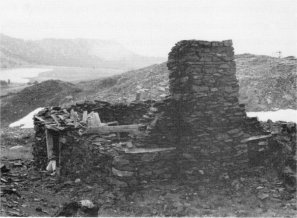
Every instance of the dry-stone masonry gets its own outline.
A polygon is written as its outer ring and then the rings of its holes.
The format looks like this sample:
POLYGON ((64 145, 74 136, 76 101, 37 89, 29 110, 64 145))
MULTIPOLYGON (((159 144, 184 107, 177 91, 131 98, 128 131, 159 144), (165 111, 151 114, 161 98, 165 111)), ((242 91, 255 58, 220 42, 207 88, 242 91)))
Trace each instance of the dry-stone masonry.
POLYGON ((95 182, 107 184, 124 189, 136 188, 142 184, 146 184, 151 180, 167 179, 171 178, 174 173, 175 154, 174 147, 168 147, 173 144, 163 138, 167 129, 168 133, 168 126, 158 125, 158 131, 154 131, 157 119, 158 117, 158 123, 171 124, 166 116, 159 119, 159 109, 166 111, 166 103, 150 101, 127 104, 111 104, 101 101, 86 101, 64 108, 59 107, 47 108, 37 114, 34 120, 36 133, 35 138, 36 140, 33 151, 35 164, 38 168, 44 169, 48 163, 45 129, 48 124, 55 125, 56 121, 51 118, 54 114, 59 124, 57 128, 65 127, 67 129, 57 131, 49 129, 54 139, 54 155, 60 169, 60 175, 69 179, 74 179, 79 178, 83 181, 88 182, 95 182), (103 123, 118 121, 120 125, 143 123, 145 127, 142 135, 135 135, 126 133, 120 134, 111 133, 102 135, 90 134, 81 134, 79 126, 70 128, 74 123, 70 118, 70 112, 73 110, 78 112, 78 120, 82 120, 83 111, 92 112, 96 112, 100 114, 100 118, 103 123), (154 144, 156 138, 163 142, 163 148, 158 143, 154 144), (59 146, 61 152, 57 152, 59 146))
MULTIPOLYGON (((170 53, 167 66, 170 72, 170 89, 173 99, 178 102, 178 117, 180 125, 180 139, 177 146, 192 167, 198 171, 202 170, 206 173, 213 175, 223 170, 240 171, 246 167, 247 160, 247 145, 240 141, 246 136, 242 129, 246 116, 245 109, 238 103, 239 92, 239 88, 235 73, 236 71, 232 41, 212 42, 191 40, 178 42, 170 53)), ((188 165, 184 170, 189 169, 188 165)))
MULTIPOLYGON (((60 152, 58 160, 62 176, 100 181, 122 188, 133 188, 153 180, 173 178, 177 176, 186 179, 216 178, 223 175, 227 177, 242 172, 248 165, 248 145, 250 141, 245 139, 253 135, 264 134, 261 129, 256 119, 247 119, 244 106, 238 103, 239 88, 235 73, 236 71, 232 41, 212 42, 191 40, 178 42, 169 54, 168 64, 170 84, 170 95, 162 101, 157 102, 151 101, 126 104, 110 104, 102 101, 86 102, 81 102, 65 108, 58 107, 41 111, 35 119, 36 141, 34 148, 35 164, 44 169, 47 163, 45 129, 48 121, 61 127, 67 123, 76 127, 67 130, 53 132, 55 143, 60 145, 60 152), (74 110, 78 113, 78 120, 82 120, 84 111, 99 113, 101 121, 105 123, 117 121, 119 125, 140 124, 144 126, 144 134, 136 135, 127 134, 87 135, 81 134, 79 125, 76 125, 69 114, 74 110)), ((252 139, 253 148, 257 153, 258 143, 267 144, 252 139)))

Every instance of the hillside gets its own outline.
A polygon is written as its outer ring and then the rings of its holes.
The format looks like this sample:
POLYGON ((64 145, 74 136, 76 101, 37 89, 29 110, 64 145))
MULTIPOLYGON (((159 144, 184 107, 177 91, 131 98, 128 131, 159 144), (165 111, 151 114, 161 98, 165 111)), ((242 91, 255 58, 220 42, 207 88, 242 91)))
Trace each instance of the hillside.
MULTIPOLYGON (((285 58, 277 58, 266 56, 247 54, 235 56, 237 68, 237 77, 239 81, 240 89, 240 102, 245 104, 248 111, 263 111, 279 109, 297 108, 297 98, 296 81, 297 75, 296 70, 297 62, 296 58, 291 57, 285 58)), ((142 97, 145 99, 151 98, 156 99, 160 99, 169 94, 168 77, 168 72, 166 62, 159 65, 155 65, 145 68, 129 72, 106 79, 79 83, 79 87, 86 90, 91 95, 87 95, 89 99, 97 98, 112 101, 122 101, 123 97, 130 101, 135 99, 136 91, 141 87, 143 91, 142 97)))
POLYGON ((125 73, 107 78, 90 81, 81 82, 77 84, 78 87, 84 90, 84 92, 79 94, 78 98, 93 99, 100 99, 115 102, 127 101, 130 102, 134 100, 137 91, 142 92, 143 99, 154 99, 159 100, 167 94, 169 94, 169 86, 168 71, 166 63, 153 65, 148 67, 133 71, 129 71, 125 73), (83 96, 86 92, 87 96, 83 96))
POLYGON ((68 100, 66 96, 75 94, 82 91, 74 85, 70 83, 56 80, 49 80, 44 82, 28 87, 17 93, 6 96, 1 98, 1 126, 5 125, 12 121, 15 121, 21 118, 25 115, 37 108, 42 107, 61 104, 68 100))
MULTIPOLYGON (((48 81, 29 87, 18 93, 2 98, 1 107, 1 121, 14 121, 38 107, 49 105, 67 104, 71 104, 76 101, 97 99, 112 102, 121 102, 125 101, 130 102, 135 100, 137 90, 141 92, 143 99, 151 99, 160 100, 169 94, 169 86, 168 71, 166 63, 151 65, 153 66, 131 71, 118 75, 101 79, 81 82, 76 84, 67 83, 59 81, 48 81)), ((237 72, 240 88, 240 102, 246 104, 246 111, 266 111, 278 109, 297 109, 297 93, 296 82, 297 74, 296 72, 297 60, 293 58, 277 58, 247 54, 236 55, 237 72)))
POLYGON ((71 67, 86 67, 101 68, 124 69, 128 70, 131 69, 135 69, 164 61, 162 58, 141 56, 130 51, 120 44, 114 41, 91 39, 54 39, 32 40, 24 40, 10 37, 0 33, 0 58, 1 68, 6 68, 15 67, 28 64, 35 65, 47 65, 71 67))
POLYGON ((250 111, 256 111, 291 108, 296 109, 297 107, 297 87, 296 89, 297 81, 297 74, 296 70, 297 62, 296 58, 291 57, 283 58, 275 58, 267 56, 259 56, 248 54, 236 56, 237 72, 237 76, 239 80, 240 92, 240 101, 245 104, 247 109, 250 111))
POLYGON ((29 63, 23 60, 18 57, 11 54, 8 52, 4 52, 1 48, 0 53, 0 68, 17 67, 23 66, 24 65, 28 65, 29 63))

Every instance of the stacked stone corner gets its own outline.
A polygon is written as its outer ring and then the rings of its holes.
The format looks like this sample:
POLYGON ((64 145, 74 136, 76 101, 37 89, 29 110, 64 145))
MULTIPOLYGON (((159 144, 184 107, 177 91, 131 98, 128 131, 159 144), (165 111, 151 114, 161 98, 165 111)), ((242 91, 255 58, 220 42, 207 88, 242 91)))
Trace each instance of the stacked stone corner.
POLYGON ((246 117, 244 107, 240 106, 238 101, 239 91, 239 85, 235 74, 236 68, 234 57, 234 53, 231 40, 219 42, 210 42, 204 41, 191 40, 178 42, 172 49, 169 55, 168 66, 170 73, 170 89, 172 98, 179 102, 178 109, 178 116, 180 127, 181 137, 179 147, 183 152, 183 156, 189 161, 185 161, 183 172, 190 168, 204 171, 211 175, 215 175, 219 172, 226 171, 234 173, 244 170, 247 166, 247 145, 240 142, 246 135, 243 130, 242 126, 246 117))

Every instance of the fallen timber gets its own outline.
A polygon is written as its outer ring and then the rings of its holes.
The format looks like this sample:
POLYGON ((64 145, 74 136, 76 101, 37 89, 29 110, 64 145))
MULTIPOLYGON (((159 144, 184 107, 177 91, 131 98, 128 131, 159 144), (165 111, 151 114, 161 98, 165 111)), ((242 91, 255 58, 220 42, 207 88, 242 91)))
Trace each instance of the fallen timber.
POLYGON ((131 125, 126 125, 112 126, 108 126, 92 127, 88 128, 84 134, 101 134, 114 133, 118 133, 123 132, 132 133, 136 135, 140 134, 141 133, 141 129, 144 128, 144 125, 138 124, 133 124, 131 125))

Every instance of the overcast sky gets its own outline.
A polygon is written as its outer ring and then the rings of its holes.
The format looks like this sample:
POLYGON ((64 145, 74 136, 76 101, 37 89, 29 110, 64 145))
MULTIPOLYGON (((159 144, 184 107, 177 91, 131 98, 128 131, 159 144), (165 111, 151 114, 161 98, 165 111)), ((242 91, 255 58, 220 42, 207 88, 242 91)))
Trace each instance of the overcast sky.
POLYGON ((117 41, 134 52, 145 55, 166 57, 171 48, 177 41, 185 39, 218 40, 232 39, 236 54, 247 52, 257 54, 275 55, 277 51, 282 51, 283 56, 293 55, 297 57, 297 0, 291 0, 105 0, 0 0, 0 32, 15 37, 27 39, 54 38, 88 38, 109 39, 117 41))

